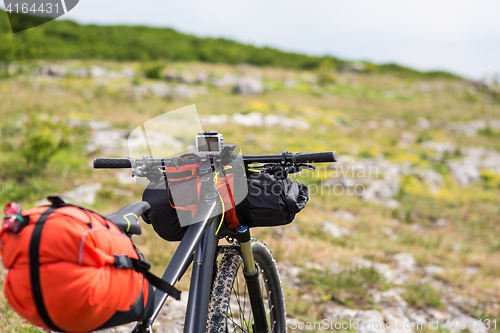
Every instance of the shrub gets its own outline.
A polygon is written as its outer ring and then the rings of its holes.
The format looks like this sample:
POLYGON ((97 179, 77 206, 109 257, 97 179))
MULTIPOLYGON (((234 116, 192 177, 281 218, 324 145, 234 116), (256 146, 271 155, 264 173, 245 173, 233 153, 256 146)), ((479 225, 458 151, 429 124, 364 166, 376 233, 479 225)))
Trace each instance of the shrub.
POLYGON ((319 64, 318 68, 316 72, 318 83, 321 85, 325 85, 335 83, 337 79, 336 74, 336 68, 332 61, 330 59, 326 58, 319 63, 319 64))
POLYGON ((86 135, 86 130, 78 127, 69 127, 66 122, 51 118, 46 115, 42 116, 30 114, 17 126, 12 126, 2 129, 2 138, 0 141, 0 145, 4 150, 5 156, 0 161, 0 175, 9 178, 13 178, 19 181, 25 181, 33 175, 38 175, 42 174, 49 163, 56 153, 60 150, 69 147, 74 140, 78 140, 86 135))
POLYGON ((154 79, 161 79, 162 77, 162 72, 164 68, 165 67, 163 63, 159 62, 155 63, 151 63, 143 65, 142 70, 142 71, 147 78, 154 79))
POLYGON ((484 187, 489 189, 500 188, 500 174, 499 174, 492 170, 486 169, 481 169, 481 176, 484 183, 484 187))

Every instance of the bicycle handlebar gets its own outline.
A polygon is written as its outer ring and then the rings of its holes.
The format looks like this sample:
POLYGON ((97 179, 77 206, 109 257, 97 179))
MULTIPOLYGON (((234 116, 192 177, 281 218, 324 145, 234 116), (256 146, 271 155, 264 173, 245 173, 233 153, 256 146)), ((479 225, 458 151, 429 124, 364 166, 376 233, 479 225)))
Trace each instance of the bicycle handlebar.
MULTIPOLYGON (((338 158, 337 152, 333 151, 326 151, 322 152, 314 152, 292 153, 285 152, 285 154, 279 155, 243 155, 243 160, 246 164, 255 163, 279 163, 283 160, 288 163, 298 164, 299 163, 318 163, 337 162, 338 158)), ((142 159, 132 158, 95 158, 93 165, 94 169, 106 168, 110 169, 123 168, 135 168, 142 159)), ((145 160, 147 164, 154 165, 173 166, 171 165, 193 164, 200 161, 196 159, 179 160, 178 158, 159 159, 149 158, 145 160)))
POLYGON ((314 152, 292 153, 285 154, 285 156, 281 155, 243 155, 243 160, 247 163, 280 163, 284 157, 285 162, 290 162, 294 164, 301 163, 316 163, 337 162, 338 158, 337 152, 333 151, 326 151, 322 152, 314 152))
POLYGON ((95 169, 104 168, 114 169, 121 168, 132 168, 132 164, 130 159, 128 158, 96 158, 94 161, 93 166, 95 169))
POLYGON ((298 153, 292 153, 292 163, 320 163, 333 162, 337 162, 338 158, 338 155, 336 151, 325 151, 321 152, 298 153))

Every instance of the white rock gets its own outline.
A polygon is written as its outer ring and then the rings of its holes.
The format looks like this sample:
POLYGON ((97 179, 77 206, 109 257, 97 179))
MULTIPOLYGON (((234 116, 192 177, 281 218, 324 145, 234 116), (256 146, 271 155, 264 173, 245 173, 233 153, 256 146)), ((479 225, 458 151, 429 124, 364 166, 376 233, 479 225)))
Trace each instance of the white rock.
POLYGON ((352 222, 357 220, 357 217, 353 214, 347 211, 341 210, 340 210, 333 213, 333 216, 342 220, 352 222))
POLYGON ((263 94, 264 88, 261 80, 257 78, 249 76, 244 76, 246 77, 241 77, 236 80, 233 90, 234 93, 245 95, 252 95, 263 94))
POLYGON ((212 80, 212 85, 219 89, 232 90, 235 84, 236 84, 237 78, 236 76, 228 74, 226 74, 221 78, 217 78, 212 80))
POLYGON ((442 142, 426 141, 421 144, 422 147, 430 149, 440 154, 441 155, 447 152, 450 153, 455 151, 457 147, 453 144, 449 142, 442 142))
POLYGON ((153 95, 154 95, 161 98, 166 98, 170 96, 171 94, 171 89, 166 84, 162 83, 155 83, 150 86, 150 88, 149 88, 153 95))
POLYGON ((427 265, 423 267, 424 272, 429 275, 443 274, 445 273, 445 269, 439 266, 433 265, 427 265))
POLYGON ((173 97, 176 99, 191 99, 193 98, 195 94, 193 90, 188 86, 184 84, 180 84, 180 85, 175 86, 173 93, 173 97))
POLYGON ((435 227, 438 228, 444 228, 448 227, 451 223, 448 219, 443 218, 439 218, 434 224, 435 227))
POLYGON ((390 240, 394 240, 398 239, 398 237, 391 228, 387 227, 382 227, 379 229, 381 233, 385 234, 390 240))
POLYGON ((136 76, 136 72, 134 68, 124 68, 121 72, 121 74, 124 78, 129 79, 129 80, 134 78, 136 76))
POLYGON ((466 269, 466 273, 470 275, 475 275, 479 273, 480 269, 477 267, 467 267, 466 269))
POLYGON ((393 260, 395 260, 398 269, 405 272, 412 273, 416 272, 417 267, 416 262, 412 254, 408 253, 398 253, 393 256, 393 260))
POLYGON ((208 82, 209 78, 209 75, 205 72, 199 72, 196 76, 196 83, 200 84, 204 84, 208 82))
POLYGON ((280 278, 284 285, 288 287, 293 289, 300 288, 301 284, 300 274, 302 273, 303 269, 294 265, 290 261, 279 262, 278 269, 280 278))
POLYGON ((232 117, 232 121, 237 124, 250 127, 251 126, 263 126, 263 119, 262 114, 255 112, 249 114, 243 115, 245 114, 235 113, 232 117))
POLYGON ((374 310, 369 310, 358 313, 356 317, 357 324, 357 333, 384 333, 386 332, 385 328, 384 319, 383 315, 378 311, 374 310))
POLYGON ((430 190, 434 193, 438 193, 437 192, 444 181, 443 177, 438 173, 435 171, 431 169, 425 169, 427 170, 418 171, 417 174, 419 177, 421 179, 428 185, 430 190))
POLYGON ((311 262, 306 262, 305 265, 306 268, 311 269, 318 270, 322 270, 324 269, 323 266, 319 265, 319 264, 311 262))
POLYGON ((374 301, 377 305, 381 305, 385 307, 395 308, 399 308, 405 310, 408 308, 408 304, 400 295, 395 288, 384 291, 373 290, 371 293, 374 301))
POLYGON ((108 71, 105 69, 101 67, 97 66, 92 66, 89 71, 89 76, 94 78, 98 78, 107 76, 108 75, 108 71))
POLYGON ((122 153, 126 146, 127 139, 126 138, 126 132, 122 130, 113 129, 109 128, 102 128, 104 129, 94 130, 90 139, 90 141, 86 148, 86 151, 91 154, 100 151, 106 155, 122 153))
POLYGON ((416 138, 416 135, 412 133, 406 131, 404 132, 403 132, 400 138, 400 144, 404 145, 402 146, 407 146, 411 143, 415 142, 416 138))
POLYGON ((186 72, 182 72, 180 76, 180 81, 183 83, 188 84, 192 84, 196 82, 196 78, 190 73, 186 72))
POLYGON ((332 305, 334 306, 327 306, 323 312, 324 319, 331 320, 335 321, 349 319, 354 318, 362 311, 351 309, 346 308, 336 305, 332 305))
POLYGON ((200 122, 204 125, 223 124, 227 122, 228 120, 228 116, 224 114, 220 114, 222 115, 212 115, 201 117, 200 118, 200 122))
POLYGON ((293 119, 280 116, 272 115, 268 115, 264 116, 258 112, 251 112, 253 113, 245 114, 236 113, 231 117, 231 121, 236 124, 245 126, 249 127, 253 126, 258 127, 264 126, 269 127, 281 127, 287 129, 309 129, 310 125, 304 118, 297 118, 293 119))
POLYGON ((387 201, 386 200, 385 205, 388 207, 392 209, 395 209, 399 207, 400 205, 400 204, 397 200, 391 199, 387 201))
POLYGON ((412 322, 406 316, 401 308, 387 308, 382 311, 383 317, 384 315, 384 320, 387 324, 388 329, 385 331, 389 332, 408 333, 413 333, 418 327, 412 322))
POLYGON ((335 238, 339 238, 343 236, 355 236, 356 234, 357 233, 349 229, 339 226, 336 225, 330 222, 323 222, 321 225, 322 230, 330 235, 335 238))
POLYGON ((82 185, 70 191, 63 193, 61 196, 63 200, 70 203, 93 204, 98 191, 102 188, 101 184, 97 183, 91 184, 82 185))
POLYGON ((463 160, 461 161, 449 161, 448 166, 453 177, 458 181, 461 186, 467 187, 472 183, 477 182, 481 179, 481 175, 477 161, 463 160))
POLYGON ((396 122, 394 120, 390 119, 384 119, 381 121, 381 125, 385 127, 392 128, 394 128, 396 126, 396 122))
POLYGON ((135 184, 135 180, 130 170, 119 170, 121 171, 117 171, 114 173, 120 184, 127 184, 125 185, 131 184, 135 184))
POLYGON ((379 263, 375 263, 365 259, 361 258, 354 258, 352 262, 361 268, 370 268, 372 267, 389 282, 395 284, 400 285, 405 283, 409 281, 408 275, 400 270, 396 269, 396 270, 391 269, 390 265, 379 263))
POLYGON ((417 126, 423 129, 428 129, 430 126, 430 121, 428 119, 422 118, 418 118, 417 121, 417 126))

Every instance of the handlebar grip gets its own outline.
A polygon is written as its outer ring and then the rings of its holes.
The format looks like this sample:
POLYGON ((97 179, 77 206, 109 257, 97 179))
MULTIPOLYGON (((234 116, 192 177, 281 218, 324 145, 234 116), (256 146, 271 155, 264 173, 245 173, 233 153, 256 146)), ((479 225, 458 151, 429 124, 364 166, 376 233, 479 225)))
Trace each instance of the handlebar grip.
POLYGON ((130 168, 132 167, 130 159, 126 158, 96 158, 94 161, 93 166, 95 169, 104 168, 112 169, 123 168, 130 168))
POLYGON ((292 153, 292 163, 312 163, 333 162, 337 162, 338 158, 338 155, 336 151, 326 151, 322 152, 318 152, 296 153, 292 153))

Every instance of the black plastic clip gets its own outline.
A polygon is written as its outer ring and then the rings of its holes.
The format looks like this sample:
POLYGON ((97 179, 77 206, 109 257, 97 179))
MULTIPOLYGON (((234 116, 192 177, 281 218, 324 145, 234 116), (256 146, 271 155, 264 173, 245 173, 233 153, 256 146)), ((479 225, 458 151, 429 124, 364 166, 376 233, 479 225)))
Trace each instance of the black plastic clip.
POLYGON ((130 269, 134 267, 131 258, 126 255, 114 255, 114 260, 115 258, 114 264, 117 268, 124 269, 130 269))

